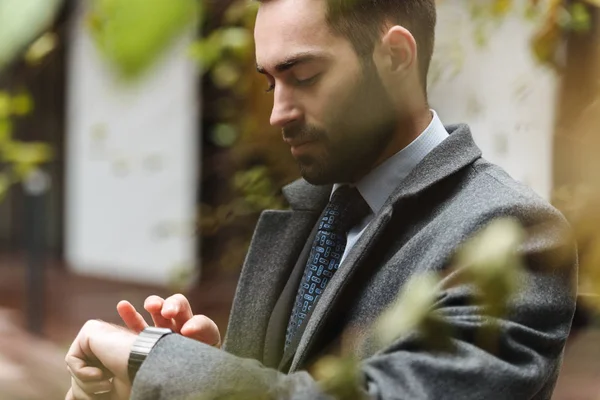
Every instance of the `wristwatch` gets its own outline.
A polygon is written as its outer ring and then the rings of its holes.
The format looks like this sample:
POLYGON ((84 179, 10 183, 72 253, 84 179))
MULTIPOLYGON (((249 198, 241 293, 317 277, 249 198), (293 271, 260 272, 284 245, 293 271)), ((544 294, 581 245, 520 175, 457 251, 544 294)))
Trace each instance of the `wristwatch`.
POLYGON ((173 333, 172 329, 152 327, 147 327, 139 334, 131 349, 128 361, 128 373, 130 381, 132 384, 139 369, 157 342, 165 336, 173 333))

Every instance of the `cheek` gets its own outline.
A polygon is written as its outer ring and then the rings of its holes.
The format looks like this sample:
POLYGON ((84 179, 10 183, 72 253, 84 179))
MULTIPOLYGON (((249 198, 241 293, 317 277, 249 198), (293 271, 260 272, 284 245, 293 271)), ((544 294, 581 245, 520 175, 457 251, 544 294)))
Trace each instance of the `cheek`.
POLYGON ((361 67, 358 61, 353 54, 351 49, 344 52, 339 51, 335 65, 332 65, 322 78, 313 89, 305 92, 305 98, 304 102, 308 118, 312 117, 312 123, 317 126, 320 125, 325 126, 335 120, 338 115, 343 114, 343 110, 355 95, 354 89, 359 81, 362 73, 361 67))
POLYGON ((338 78, 330 81, 321 83, 310 99, 306 99, 306 108, 307 123, 327 130, 330 135, 337 136, 342 133, 336 132, 345 122, 352 115, 348 115, 349 108, 356 99, 357 94, 353 89, 355 84, 355 80, 338 78))

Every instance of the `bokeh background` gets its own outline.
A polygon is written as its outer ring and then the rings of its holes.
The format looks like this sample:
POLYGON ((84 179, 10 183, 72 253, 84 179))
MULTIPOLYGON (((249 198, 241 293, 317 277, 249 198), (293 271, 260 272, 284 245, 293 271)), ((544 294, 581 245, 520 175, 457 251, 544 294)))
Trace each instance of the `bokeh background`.
MULTIPOLYGON (((0 0, 0 333, 0 400, 63 398, 69 383, 63 360, 66 349, 86 319, 97 318, 117 323, 116 302, 126 298, 139 308, 148 294, 186 293, 196 311, 212 317, 224 333, 235 286, 256 219, 262 209, 286 207, 279 189, 299 175, 280 133, 268 125, 272 97, 264 93, 265 81, 255 72, 252 32, 256 4, 239 0, 0 0)), ((468 122, 486 158, 497 163, 563 211, 572 224, 579 241, 581 266, 579 306, 554 399, 600 399, 600 335, 596 327, 600 278, 600 209, 597 195, 600 184, 600 4, 597 0, 439 0, 436 48, 429 79, 430 103, 446 124, 468 122)))

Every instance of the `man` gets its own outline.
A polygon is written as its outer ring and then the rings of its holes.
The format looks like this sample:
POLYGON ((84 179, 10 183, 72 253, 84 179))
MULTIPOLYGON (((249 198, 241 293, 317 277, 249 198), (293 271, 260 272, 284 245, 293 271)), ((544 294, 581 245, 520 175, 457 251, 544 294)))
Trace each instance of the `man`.
POLYGON ((555 384, 575 305, 576 254, 574 244, 566 239, 567 224, 556 210, 498 168, 483 159, 466 125, 444 127, 427 103, 426 78, 434 42, 435 0, 360 0, 354 1, 300 0, 265 0, 260 4, 255 31, 257 65, 275 99, 270 123, 281 128, 304 177, 283 190, 292 210, 262 213, 240 278, 223 347, 215 324, 204 316, 194 316, 185 297, 149 298, 146 303, 156 325, 171 328, 175 334, 150 328, 128 302, 117 306, 127 325, 141 335, 94 320, 85 325, 69 350, 66 361, 73 377, 68 398, 87 399, 106 391, 114 398, 157 399, 218 398, 238 393, 243 398, 307 399, 328 398, 306 369, 323 354, 338 352, 341 334, 351 331, 357 340, 345 348, 360 359, 360 383, 365 396, 381 399, 549 399, 555 384), (527 266, 518 297, 512 300, 505 319, 494 319, 499 333, 496 351, 478 347, 476 338, 490 323, 484 308, 474 305, 475 289, 461 280, 463 269, 448 270, 455 249, 493 219, 507 216, 518 219, 530 233, 520 248, 527 266), (369 338, 372 323, 395 299, 409 277, 434 270, 443 276, 434 308, 451 328, 454 352, 434 352, 416 335, 403 336, 384 348, 369 338))

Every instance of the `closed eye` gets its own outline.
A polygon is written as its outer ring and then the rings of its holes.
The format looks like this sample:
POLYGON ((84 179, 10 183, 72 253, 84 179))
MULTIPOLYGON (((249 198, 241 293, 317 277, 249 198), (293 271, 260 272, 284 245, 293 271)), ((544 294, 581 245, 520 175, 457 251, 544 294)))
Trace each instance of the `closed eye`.
POLYGON ((301 80, 297 79, 293 82, 298 86, 309 86, 315 83, 320 76, 322 74, 317 74, 310 78, 301 80))
MULTIPOLYGON (((294 79, 293 82, 294 85, 302 87, 306 87, 310 86, 316 82, 321 75, 322 74, 318 74, 308 79, 294 79)), ((274 83, 269 85, 269 87, 264 91, 268 93, 273 92, 275 88, 275 84, 274 83)))

